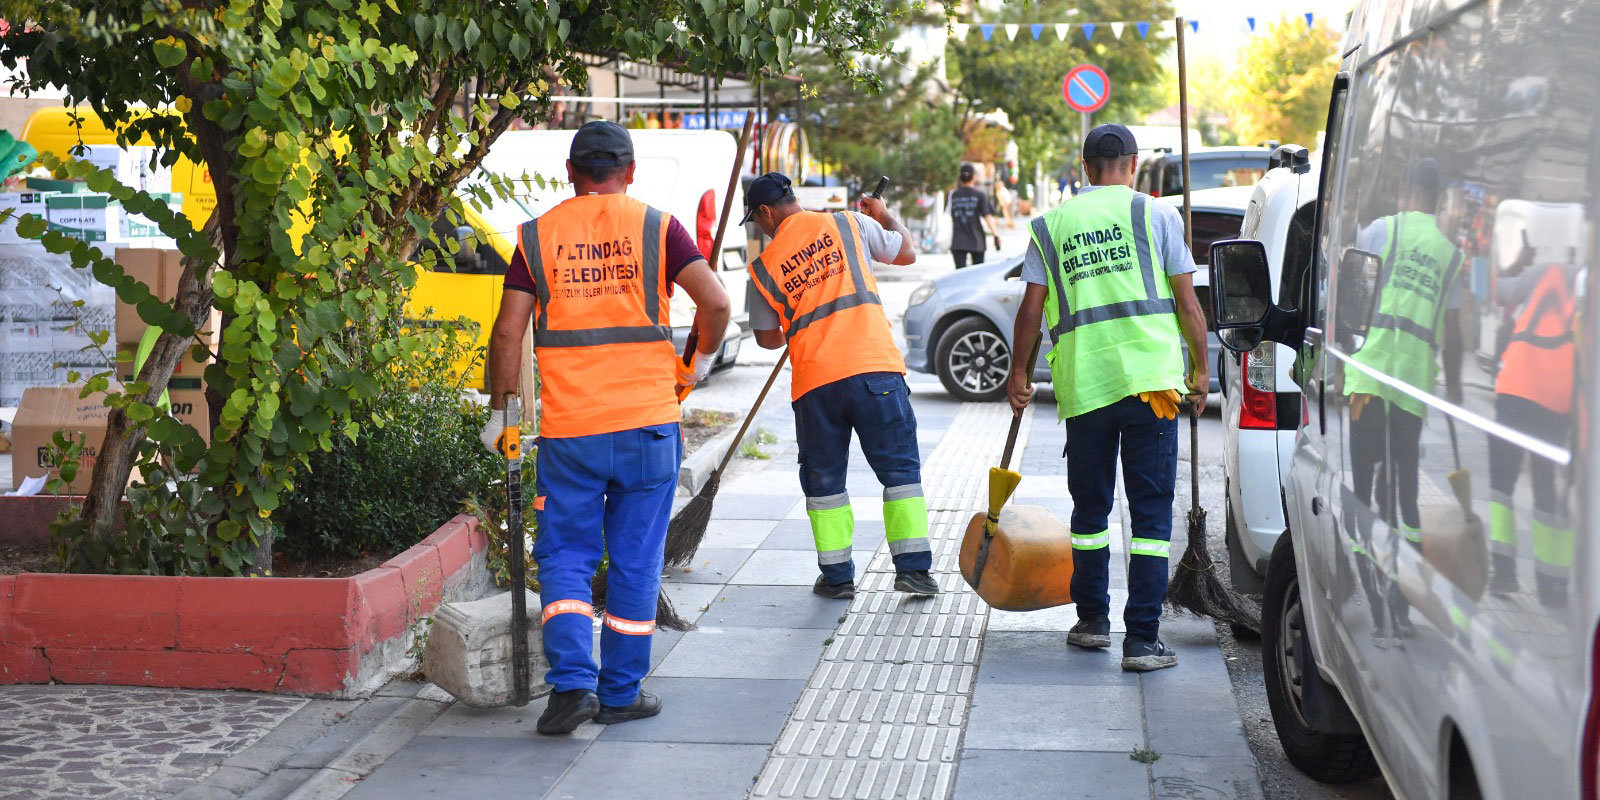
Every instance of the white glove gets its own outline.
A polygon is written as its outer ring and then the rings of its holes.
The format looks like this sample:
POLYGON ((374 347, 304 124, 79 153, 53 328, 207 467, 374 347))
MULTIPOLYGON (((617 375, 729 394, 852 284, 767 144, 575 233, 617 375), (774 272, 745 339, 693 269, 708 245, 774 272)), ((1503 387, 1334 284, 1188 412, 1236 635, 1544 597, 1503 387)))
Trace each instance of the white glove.
POLYGON ((508 400, 507 409, 498 410, 490 409, 489 417, 480 433, 480 441, 491 454, 504 456, 499 446, 503 434, 512 424, 511 420, 520 418, 516 405, 519 401, 514 398, 508 400))

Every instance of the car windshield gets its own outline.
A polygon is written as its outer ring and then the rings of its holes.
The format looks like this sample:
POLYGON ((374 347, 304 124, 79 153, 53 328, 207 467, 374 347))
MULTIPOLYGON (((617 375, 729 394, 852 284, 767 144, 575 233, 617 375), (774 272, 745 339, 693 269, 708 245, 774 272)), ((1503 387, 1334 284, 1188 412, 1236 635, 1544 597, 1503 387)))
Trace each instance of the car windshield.
MULTIPOLYGON (((1238 186, 1252 186, 1265 175, 1267 168, 1267 154, 1246 154, 1234 156, 1191 157, 1190 170, 1191 192, 1214 188, 1238 186)), ((1170 168, 1164 171, 1162 193, 1163 197, 1181 194, 1183 190, 1181 162, 1175 161, 1170 168)))

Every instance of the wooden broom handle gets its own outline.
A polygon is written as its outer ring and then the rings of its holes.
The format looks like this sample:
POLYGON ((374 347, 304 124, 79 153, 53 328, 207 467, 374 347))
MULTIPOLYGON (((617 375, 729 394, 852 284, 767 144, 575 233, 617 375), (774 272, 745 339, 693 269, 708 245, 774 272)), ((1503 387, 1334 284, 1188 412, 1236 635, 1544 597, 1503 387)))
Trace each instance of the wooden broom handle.
MULTIPOLYGON (((1019 433, 1023 414, 1017 410, 1012 421, 1003 453, 1001 465, 1001 469, 1008 469, 1019 433)), ((1040 347, 1042 343, 1043 334, 1041 333, 1033 339, 1033 346, 1028 357, 1026 373, 1027 380, 1032 381, 1040 347)))

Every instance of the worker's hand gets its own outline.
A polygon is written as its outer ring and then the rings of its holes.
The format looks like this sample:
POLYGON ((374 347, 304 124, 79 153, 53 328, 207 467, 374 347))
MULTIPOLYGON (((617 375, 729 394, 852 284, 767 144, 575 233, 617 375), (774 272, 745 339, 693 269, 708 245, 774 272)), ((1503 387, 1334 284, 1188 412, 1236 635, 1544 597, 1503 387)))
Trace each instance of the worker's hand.
POLYGON ((1204 360, 1198 360, 1185 381, 1189 392, 1188 397, 1192 405, 1193 415, 1200 416, 1204 411, 1208 396, 1210 379, 1208 366, 1204 360))
POLYGON ((888 213, 887 208, 882 199, 868 195, 863 195, 858 202, 858 207, 860 211, 881 224, 887 224, 888 213))
POLYGON ((1035 388, 1029 379, 1032 376, 1024 376, 1019 373, 1012 373, 1008 381, 1008 400, 1015 413, 1020 414, 1030 402, 1034 394, 1035 388))
POLYGON ((520 430, 510 422, 516 416, 509 404, 519 402, 513 399, 508 401, 508 408, 499 410, 490 409, 489 417, 480 433, 480 440, 490 453, 511 458, 511 443, 515 442, 519 446, 515 449, 520 458, 520 430))
POLYGON ((690 362, 687 366, 681 358, 676 360, 676 393, 681 403, 686 398, 694 386, 707 377, 714 359, 714 354, 700 353, 694 349, 689 351, 693 353, 690 362))

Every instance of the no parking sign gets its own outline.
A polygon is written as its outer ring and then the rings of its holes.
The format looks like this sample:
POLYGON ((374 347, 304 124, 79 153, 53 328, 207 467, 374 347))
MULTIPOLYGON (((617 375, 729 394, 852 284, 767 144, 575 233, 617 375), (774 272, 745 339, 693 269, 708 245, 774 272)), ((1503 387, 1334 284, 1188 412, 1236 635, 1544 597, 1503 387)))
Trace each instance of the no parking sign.
POLYGON ((1076 111, 1084 113, 1093 113, 1104 107, 1109 99, 1110 85, 1108 76, 1100 67, 1089 64, 1074 66, 1064 77, 1062 89, 1064 97, 1069 107, 1076 111))

